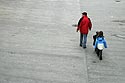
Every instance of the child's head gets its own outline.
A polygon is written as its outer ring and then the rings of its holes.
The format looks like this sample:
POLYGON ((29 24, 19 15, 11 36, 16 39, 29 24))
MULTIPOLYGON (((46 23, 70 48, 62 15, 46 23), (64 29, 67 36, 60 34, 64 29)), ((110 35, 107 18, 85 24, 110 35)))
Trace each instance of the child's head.
POLYGON ((100 37, 103 37, 103 31, 100 31, 99 34, 100 37))
POLYGON ((96 34, 97 35, 100 33, 97 31, 96 34))

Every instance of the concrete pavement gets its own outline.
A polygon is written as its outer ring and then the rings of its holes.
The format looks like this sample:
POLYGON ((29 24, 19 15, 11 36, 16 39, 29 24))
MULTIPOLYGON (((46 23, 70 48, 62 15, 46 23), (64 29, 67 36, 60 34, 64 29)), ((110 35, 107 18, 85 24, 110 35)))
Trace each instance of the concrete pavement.
POLYGON ((89 16, 91 17, 93 24, 93 28, 88 38, 88 45, 89 43, 88 49, 86 49, 87 62, 88 78, 89 82, 87 83, 125 83, 125 33, 125 10, 124 12, 125 7, 125 5, 124 7, 125 1, 123 0, 92 0, 94 1, 84 0, 85 1, 80 0, 80 3, 81 11, 87 11, 89 16), (96 31, 97 31, 100 30, 104 31, 104 35, 107 41, 108 47, 108 48, 103 50, 103 60, 100 62, 97 57, 95 53, 92 52, 93 50, 91 46, 92 42, 92 35, 94 35, 96 31))
POLYGON ((124 31, 125 33, 124 25, 125 27, 124 5, 125 1, 121 0, 120 1, 112 0, 95 0, 91 1, 85 0, 84 1, 80 0, 20 0, 22 1, 14 0, 15 1, 7 0, 0 0, 0 83, 125 83, 125 62, 124 51, 125 47, 124 41, 125 43, 125 38, 124 31), (89 33, 88 38, 87 49, 83 49, 79 47, 79 34, 75 32, 75 27, 72 27, 73 24, 76 24, 81 16, 81 11, 87 11, 89 16, 93 23, 93 30, 89 33), (104 49, 103 54, 103 61, 99 61, 92 47, 92 35, 98 30, 103 30, 106 39, 108 44, 108 49, 104 49))
POLYGON ((75 28, 71 26, 77 22, 80 16, 80 12, 79 1, 77 0, 64 1, 54 0, 24 0, 20 1, 16 0, 12 1, 8 0, 0 0, 0 83, 87 83, 87 74, 86 59, 84 55, 83 49, 79 48, 78 43, 78 37, 79 39, 78 33, 75 32, 75 28))

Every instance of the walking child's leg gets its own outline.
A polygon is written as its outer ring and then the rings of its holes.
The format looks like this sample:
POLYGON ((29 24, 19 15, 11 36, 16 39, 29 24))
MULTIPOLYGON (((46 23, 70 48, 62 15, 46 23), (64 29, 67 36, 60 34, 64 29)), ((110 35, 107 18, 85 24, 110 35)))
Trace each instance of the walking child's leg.
POLYGON ((98 57, 99 55, 99 49, 97 47, 97 51, 96 52, 98 57))

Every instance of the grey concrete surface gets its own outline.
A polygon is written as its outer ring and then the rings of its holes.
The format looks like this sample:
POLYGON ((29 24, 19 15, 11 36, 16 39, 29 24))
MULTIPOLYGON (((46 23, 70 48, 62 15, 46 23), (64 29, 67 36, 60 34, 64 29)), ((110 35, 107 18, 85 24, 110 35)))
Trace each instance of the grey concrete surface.
POLYGON ((88 79, 88 83, 125 83, 125 5, 124 7, 125 1, 123 0, 91 0, 93 1, 85 0, 80 0, 81 13, 83 11, 87 11, 93 23, 93 28, 89 35, 88 39, 88 43, 89 45, 85 52, 86 53, 87 61, 88 79), (104 35, 107 41, 108 47, 108 48, 103 50, 103 60, 101 61, 99 61, 95 53, 91 51, 93 51, 93 50, 91 46, 92 42, 92 35, 94 35, 96 31, 98 31, 100 30, 104 31, 104 35))
POLYGON ((71 24, 75 24, 78 20, 80 16, 80 10, 79 1, 77 0, 24 0, 18 1, 20 0, 0 0, 0 83, 87 83, 87 74, 86 59, 84 55, 83 49, 79 48, 78 43, 78 33, 75 32, 75 28, 71 26, 73 25, 71 24))
POLYGON ((125 81, 125 46, 125 33, 124 35, 125 29, 125 6, 124 8, 125 0, 95 0, 91 1, 85 0, 42 0, 0 0, 0 83, 124 83, 125 81), (93 28, 91 32, 90 32, 88 36, 87 49, 83 49, 79 47, 79 34, 75 32, 76 27, 72 27, 73 24, 76 24, 81 16, 82 11, 87 11, 88 15, 91 19, 93 24, 93 28), (103 50, 103 60, 99 61, 96 55, 92 46, 92 35, 94 35, 96 30, 103 30, 106 39, 108 44, 108 48, 103 50))

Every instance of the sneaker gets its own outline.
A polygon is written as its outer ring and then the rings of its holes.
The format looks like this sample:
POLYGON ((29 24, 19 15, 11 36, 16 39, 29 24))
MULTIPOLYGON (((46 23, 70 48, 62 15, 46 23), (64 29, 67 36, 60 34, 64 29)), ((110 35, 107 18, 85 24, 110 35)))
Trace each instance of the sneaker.
POLYGON ((88 47, 83 47, 83 49, 86 49, 88 47))
POLYGON ((82 45, 79 46, 82 47, 82 45))

